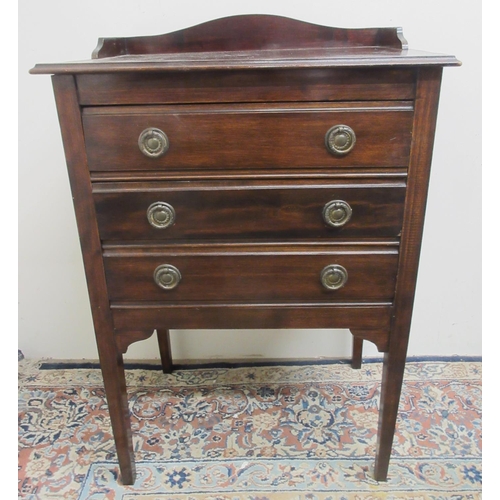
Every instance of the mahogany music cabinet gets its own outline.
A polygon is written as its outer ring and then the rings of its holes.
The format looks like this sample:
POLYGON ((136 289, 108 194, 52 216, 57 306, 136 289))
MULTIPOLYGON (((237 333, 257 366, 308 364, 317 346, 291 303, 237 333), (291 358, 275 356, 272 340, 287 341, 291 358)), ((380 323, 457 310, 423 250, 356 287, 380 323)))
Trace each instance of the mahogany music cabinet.
POLYGON ((360 367, 363 339, 371 340, 384 355, 378 436, 374 478, 386 481, 405 364, 425 210, 442 68, 461 64, 454 57, 409 50, 399 28, 351 29, 330 28, 274 16, 254 15, 223 18, 163 36, 100 39, 90 61, 37 65, 30 72, 52 76, 81 244, 99 355, 123 484, 133 484, 135 472, 123 358, 128 346, 157 332, 164 372, 172 370, 169 329, 303 328, 349 328, 353 335, 353 367, 360 367))

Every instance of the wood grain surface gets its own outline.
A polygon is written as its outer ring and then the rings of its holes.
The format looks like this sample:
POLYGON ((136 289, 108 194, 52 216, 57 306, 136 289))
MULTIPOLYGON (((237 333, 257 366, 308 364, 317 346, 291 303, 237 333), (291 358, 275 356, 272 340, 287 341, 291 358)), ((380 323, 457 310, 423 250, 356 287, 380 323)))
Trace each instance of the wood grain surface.
POLYGON ((375 102, 370 104, 350 103, 306 103, 299 105, 229 105, 85 108, 83 119, 89 167, 91 171, 120 170, 155 170, 184 167, 225 168, 229 169, 279 167, 287 168, 360 166, 371 167, 398 167, 407 165, 409 157, 413 111, 411 102, 389 103, 375 102), (332 126, 340 124, 350 126, 356 134, 356 143, 351 152, 344 156, 330 154, 325 145, 325 135, 332 126), (147 158, 139 149, 138 140, 142 131, 151 127, 162 130, 169 138, 169 150, 160 158, 147 158))
POLYGON ((101 240, 169 240, 196 239, 210 240, 231 239, 238 240, 247 239, 298 239, 397 238, 401 230, 406 186, 403 181, 372 179, 368 180, 327 182, 305 180, 299 181, 286 181, 154 182, 131 182, 94 184, 94 197, 101 240), (326 204, 334 200, 346 202, 352 208, 352 214, 345 226, 333 227, 327 224, 323 217, 323 210, 326 204), (169 227, 157 228, 150 224, 147 217, 148 207, 157 202, 169 203, 175 213, 175 222, 169 227))

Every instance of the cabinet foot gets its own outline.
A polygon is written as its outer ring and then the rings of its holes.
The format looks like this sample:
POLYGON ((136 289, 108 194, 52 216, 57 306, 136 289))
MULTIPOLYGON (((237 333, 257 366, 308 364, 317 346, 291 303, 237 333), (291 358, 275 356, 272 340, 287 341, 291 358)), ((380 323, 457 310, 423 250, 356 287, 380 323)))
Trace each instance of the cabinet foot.
POLYGON ((362 364, 362 359, 363 339, 361 338, 353 336, 353 347, 352 352, 351 367, 354 369, 360 369, 362 364))
POLYGON ((134 484, 136 475, 130 418, 123 360, 122 354, 116 350, 113 354, 109 353, 105 356, 100 357, 101 366, 111 422, 119 465, 122 483, 126 485, 130 485, 134 484))
POLYGON ((406 354, 406 346, 401 349, 401 345, 399 350, 391 348, 384 356, 380 402, 377 444, 374 474, 374 478, 378 481, 386 481, 393 442, 396 429, 396 424, 402 387, 406 354))
POLYGON ((170 334, 168 329, 157 329, 157 334, 161 360, 162 368, 164 373, 171 373, 173 369, 172 356, 170 338, 170 334))

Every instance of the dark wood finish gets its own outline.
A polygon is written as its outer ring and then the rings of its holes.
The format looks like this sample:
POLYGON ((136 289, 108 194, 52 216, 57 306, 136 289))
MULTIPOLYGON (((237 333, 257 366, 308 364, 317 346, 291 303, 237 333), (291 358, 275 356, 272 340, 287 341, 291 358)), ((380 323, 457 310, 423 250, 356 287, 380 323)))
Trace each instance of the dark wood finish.
POLYGON ((442 68, 420 68, 419 73, 413 130, 414 138, 408 172, 408 182, 403 229, 401 240, 401 255, 398 268, 398 279, 394 304, 395 313, 392 322, 389 350, 384 357, 384 362, 375 471, 375 478, 380 481, 386 481, 391 452, 403 379, 411 322, 422 236, 435 130, 442 73, 442 68))
POLYGON ((135 183, 131 182, 94 184, 93 189, 100 235, 103 240, 124 240, 229 239, 295 239, 397 238, 401 230, 406 182, 372 179, 355 182, 281 181, 235 181, 207 182, 135 183), (333 227, 326 224, 322 215, 325 204, 333 200, 344 200, 352 209, 352 217, 343 227, 333 227), (170 204, 175 209, 175 222, 171 227, 157 228, 152 226, 146 217, 148 206, 159 201, 170 204))
POLYGON ((147 329, 159 324, 168 324, 170 329, 199 329, 201 324, 213 329, 234 329, 235 324, 240 328, 252 329, 295 328, 354 328, 368 332, 370 339, 381 352, 387 351, 392 307, 392 303, 325 303, 307 304, 302 303, 246 304, 194 302, 171 304, 163 302, 111 302, 111 309, 116 328, 126 329, 135 324, 141 324, 147 329))
POLYGON ((135 480, 135 469, 127 395, 122 354, 115 341, 113 322, 110 310, 102 258, 102 253, 92 197, 92 190, 86 160, 84 141, 74 79, 71 75, 53 77, 53 85, 68 169, 82 251, 99 356, 122 479, 125 484, 132 484, 135 480))
POLYGON ((400 28, 342 29, 315 25, 283 17, 262 15, 246 16, 220 19, 168 34, 156 36, 100 39, 91 60, 74 63, 52 64, 38 64, 30 72, 34 74, 56 74, 69 72, 73 74, 100 73, 186 71, 270 68, 296 68, 402 66, 428 65, 449 66, 461 64, 452 56, 416 51, 408 48, 400 28))
POLYGON ((353 336, 353 347, 352 352, 351 367, 354 369, 361 369, 362 359, 363 339, 355 336, 353 336))
POLYGON ((169 330, 163 329, 157 329, 157 335, 162 366, 163 372, 166 373, 171 373, 173 369, 172 355, 170 338, 170 334, 169 330))
POLYGON ((307 101, 311 102, 365 100, 408 100, 414 98, 416 70, 411 68, 369 68, 362 70, 358 68, 346 68, 338 69, 324 68, 322 69, 309 69, 299 73, 295 70, 249 70, 244 72, 224 71, 166 73, 151 73, 146 80, 140 74, 131 72, 123 73, 89 74, 78 75, 77 80, 80 103, 85 106, 106 105, 138 105, 190 103, 285 102, 307 101), (308 80, 308 86, 303 85, 304 78, 308 80))
POLYGON ((174 180, 200 180, 200 176, 204 180, 237 180, 247 182, 251 180, 272 180, 299 179, 305 181, 313 179, 317 181, 324 179, 341 179, 346 180, 373 179, 400 179, 404 181, 407 176, 407 167, 382 168, 378 167, 347 167, 317 168, 305 167, 301 169, 293 169, 279 168, 254 170, 250 169, 232 170, 215 168, 210 170, 204 169, 178 169, 174 167, 168 170, 120 171, 96 171, 90 173, 91 179, 94 183, 107 182, 135 181, 139 182, 174 180))
POLYGON ((377 28, 349 29, 335 28, 308 23, 286 17, 267 15, 249 15, 220 18, 171 33, 155 36, 116 38, 101 38, 92 55, 94 59, 124 55, 141 54, 170 54, 182 52, 214 52, 221 51, 276 50, 276 48, 301 48, 314 47, 318 48, 331 47, 375 46, 379 49, 383 47, 402 50, 408 48, 400 28, 377 28))
POLYGON ((91 171, 158 169, 185 167, 227 168, 232 169, 274 167, 301 168, 305 165, 313 167, 357 166, 355 165, 398 167, 408 163, 413 112, 411 103, 306 103, 299 106, 285 104, 261 106, 246 104, 230 105, 134 107, 116 107, 86 108, 83 117, 89 167, 91 171), (344 156, 334 156, 325 148, 325 133, 336 124, 348 124, 355 132, 357 141, 352 151, 344 156), (171 146, 166 154, 158 158, 148 158, 139 151, 138 139, 141 132, 150 127, 158 128, 167 134, 171 146))
POLYGON ((153 57, 146 55, 118 56, 114 58, 95 59, 76 63, 52 64, 38 64, 31 70, 31 74, 99 74, 136 72, 144 74, 187 71, 215 71, 232 69, 244 71, 258 69, 303 69, 344 68, 357 67, 361 68, 384 67, 415 67, 423 64, 429 66, 459 66, 461 63, 451 56, 413 50, 405 50, 383 49, 358 47, 353 49, 341 48, 323 48, 303 50, 279 49, 268 51, 252 51, 216 52, 168 54, 153 57))
POLYGON ((150 247, 129 249, 125 247, 105 251, 104 258, 109 298, 113 301, 152 301, 183 302, 188 301, 257 302, 270 302, 297 301, 310 302, 363 301, 391 301, 394 294, 398 256, 396 248, 371 249, 343 247, 336 248, 320 247, 306 251, 301 248, 247 247, 234 251, 224 248, 175 246, 158 248, 150 247), (331 264, 340 264, 348 270, 348 280, 346 286, 334 291, 325 289, 320 282, 320 274, 323 268, 331 264), (174 290, 163 290, 154 282, 153 275, 156 268, 163 264, 174 265, 180 272, 183 278, 174 290))
POLYGON ((92 60, 75 63, 37 65, 31 72, 52 74, 82 248, 100 360, 123 483, 132 484, 135 476, 122 354, 131 343, 149 337, 156 329, 164 372, 173 370, 168 329, 222 328, 349 328, 353 335, 353 367, 361 366, 363 340, 371 340, 384 355, 375 479, 386 481, 402 384, 415 289, 442 67, 460 64, 454 57, 408 50, 399 29, 340 30, 271 16, 236 16, 162 36, 101 40, 92 60), (330 155, 323 142, 328 128, 340 123, 353 127, 358 138, 354 150, 342 157, 330 155), (169 152, 157 159, 146 158, 138 149, 138 135, 147 127, 163 128, 170 140, 169 152), (341 231, 326 226, 321 215, 325 202, 342 198, 353 207, 352 219, 341 231), (148 225, 145 210, 156 200, 176 205, 176 224, 157 231, 148 225), (348 268, 348 283, 340 290, 328 291, 319 283, 322 267, 335 263, 348 268), (175 290, 163 291, 152 281, 155 267, 165 263, 177 266, 183 277, 175 290))

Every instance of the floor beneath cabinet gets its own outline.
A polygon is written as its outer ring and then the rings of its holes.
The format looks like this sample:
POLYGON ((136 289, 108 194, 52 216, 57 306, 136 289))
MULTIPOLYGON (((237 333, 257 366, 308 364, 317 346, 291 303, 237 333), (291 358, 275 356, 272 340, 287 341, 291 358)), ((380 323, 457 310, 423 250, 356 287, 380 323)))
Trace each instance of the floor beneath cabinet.
POLYGON ((100 371, 97 365, 55 363, 51 360, 20 360, 19 368, 19 497, 27 499, 61 498, 90 499, 238 499, 245 500, 320 499, 367 500, 386 499, 479 499, 481 495, 481 361, 477 359, 450 358, 410 360, 407 365, 398 425, 387 483, 376 483, 371 476, 375 451, 381 370, 381 362, 369 360, 358 371, 341 361, 332 363, 183 369, 166 376, 154 366, 132 364, 126 372, 138 475, 135 486, 121 486, 100 371))

